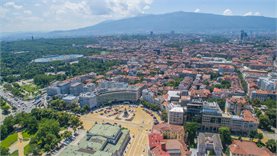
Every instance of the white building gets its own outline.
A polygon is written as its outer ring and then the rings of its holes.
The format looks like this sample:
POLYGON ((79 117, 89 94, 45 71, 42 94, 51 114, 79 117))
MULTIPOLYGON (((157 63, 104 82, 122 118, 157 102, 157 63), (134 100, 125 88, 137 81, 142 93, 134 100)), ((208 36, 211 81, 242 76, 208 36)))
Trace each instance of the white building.
POLYGON ((143 100, 148 102, 151 103, 155 103, 154 93, 150 91, 147 89, 143 89, 142 92, 142 98, 143 100))
POLYGON ((109 103, 126 102, 137 102, 139 99, 141 94, 140 92, 140 88, 136 87, 129 87, 127 88, 118 88, 104 89, 100 90, 96 93, 97 99, 98 104, 102 104, 101 105, 109 103))
POLYGON ((49 86, 47 89, 47 95, 49 96, 53 96, 57 95, 61 93, 60 88, 55 86, 49 86))
POLYGON ((128 83, 122 82, 107 81, 103 81, 99 83, 99 88, 107 89, 112 88, 127 88, 128 87, 128 83))
POLYGON ((76 96, 69 95, 61 99, 66 103, 69 104, 77 103, 78 99, 76 96))
POLYGON ((70 85, 70 94, 74 95, 75 96, 79 96, 82 91, 83 93, 83 84, 79 82, 77 82, 70 85))
POLYGON ((263 78, 259 78, 258 83, 259 86, 261 90, 265 90, 276 91, 277 89, 277 79, 273 79, 269 77, 261 77, 263 78))
POLYGON ((183 107, 177 106, 172 108, 169 111, 168 116, 168 120, 169 124, 183 125, 184 117, 184 111, 183 107))
POLYGON ((171 102, 175 101, 178 102, 180 98, 181 92, 179 91, 168 91, 168 101, 171 102))
POLYGON ((97 106, 97 98, 95 94, 91 92, 86 92, 88 93, 84 93, 80 94, 79 99, 80 106, 82 107, 86 105, 90 106, 89 107, 89 108, 93 108, 97 106))
POLYGON ((92 92, 96 89, 96 85, 93 83, 89 83, 85 85, 83 89, 84 92, 92 92))
POLYGON ((70 87, 70 83, 68 82, 61 82, 57 85, 60 89, 61 94, 69 94, 70 87))

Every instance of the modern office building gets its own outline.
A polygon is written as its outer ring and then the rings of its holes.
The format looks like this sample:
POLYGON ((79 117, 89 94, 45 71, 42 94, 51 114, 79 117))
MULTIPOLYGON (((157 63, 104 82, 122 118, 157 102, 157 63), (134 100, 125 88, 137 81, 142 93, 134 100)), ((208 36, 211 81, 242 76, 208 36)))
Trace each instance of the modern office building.
POLYGON ((204 101, 197 99, 199 100, 194 100, 190 103, 184 106, 169 104, 168 119, 169 124, 175 124, 182 125, 188 121, 195 121, 201 123, 201 130, 209 132, 218 132, 219 128, 223 126, 229 127, 232 132, 244 135, 246 135, 253 131, 257 130, 259 124, 258 120, 251 112, 247 107, 243 107, 239 110, 240 114, 236 115, 229 112, 223 112, 219 106, 216 102, 210 102, 204 101))
POLYGON ((185 114, 187 118, 185 119, 188 121, 197 121, 201 119, 202 115, 201 113, 203 108, 203 103, 202 99, 193 99, 192 101, 188 103, 185 107, 186 107, 186 112, 183 113, 185 114))
POLYGON ((258 126, 258 121, 256 117, 248 110, 243 110, 240 115, 232 115, 228 113, 223 113, 219 107, 217 103, 207 103, 203 105, 202 117, 201 128, 204 131, 214 132, 218 132, 218 129, 223 126, 229 127, 230 128, 232 132, 246 135, 253 131, 257 130, 258 126))

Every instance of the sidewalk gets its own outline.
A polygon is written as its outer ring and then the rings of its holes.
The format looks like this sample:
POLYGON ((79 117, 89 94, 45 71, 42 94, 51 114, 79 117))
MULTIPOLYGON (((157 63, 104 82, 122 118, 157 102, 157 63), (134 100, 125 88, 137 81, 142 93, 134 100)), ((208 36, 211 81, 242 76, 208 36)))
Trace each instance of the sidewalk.
POLYGON ((19 156, 24 156, 24 148, 23 139, 22 132, 18 132, 18 152, 19 156))

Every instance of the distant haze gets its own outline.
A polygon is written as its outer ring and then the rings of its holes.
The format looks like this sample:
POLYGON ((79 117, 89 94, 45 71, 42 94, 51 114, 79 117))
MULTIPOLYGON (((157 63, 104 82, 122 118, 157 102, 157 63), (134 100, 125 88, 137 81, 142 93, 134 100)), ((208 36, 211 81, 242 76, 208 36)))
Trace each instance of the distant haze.
POLYGON ((53 37, 73 37, 88 36, 101 35, 124 34, 146 34, 152 31, 155 33, 168 33, 172 31, 179 33, 223 33, 238 32, 241 30, 257 32, 276 32, 276 18, 265 17, 261 16, 227 16, 210 14, 200 13, 176 12, 171 13, 156 15, 146 15, 129 18, 118 20, 102 22, 93 26, 71 30, 65 31, 56 31, 45 33, 32 33, 10 34, 3 34, 3 39, 30 38, 33 34, 35 38, 42 37, 50 38, 53 37))

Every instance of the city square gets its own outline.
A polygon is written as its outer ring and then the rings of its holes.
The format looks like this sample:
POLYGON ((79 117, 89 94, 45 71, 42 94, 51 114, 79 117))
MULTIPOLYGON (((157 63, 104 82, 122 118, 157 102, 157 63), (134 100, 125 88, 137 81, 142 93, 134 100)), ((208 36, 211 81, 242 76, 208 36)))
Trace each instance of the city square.
MULTIPOLYGON (((153 117, 144 111, 142 107, 137 106, 119 105, 115 105, 117 106, 112 106, 112 109, 116 109, 124 111, 126 107, 126 110, 134 110, 135 112, 135 116, 133 120, 132 121, 118 120, 113 116, 114 117, 108 117, 104 115, 101 115, 107 108, 98 109, 98 110, 92 112, 92 113, 81 116, 80 119, 83 123, 84 129, 88 130, 97 123, 107 123, 120 125, 125 128, 126 128, 130 131, 131 139, 129 144, 125 150, 125 155, 127 156, 148 155, 147 153, 148 141, 148 134, 152 127, 154 123, 153 121, 153 117)), ((159 116, 155 113, 153 112, 154 116, 156 116, 159 121, 161 121, 160 120, 159 116)))

